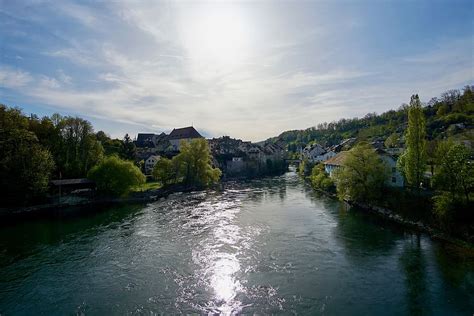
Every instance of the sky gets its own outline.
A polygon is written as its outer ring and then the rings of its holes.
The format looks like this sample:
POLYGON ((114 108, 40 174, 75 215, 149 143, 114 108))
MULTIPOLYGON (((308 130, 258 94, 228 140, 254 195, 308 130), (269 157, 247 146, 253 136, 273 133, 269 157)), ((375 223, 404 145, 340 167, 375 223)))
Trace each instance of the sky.
POLYGON ((418 93, 425 102, 447 90, 474 83, 474 2, 455 0, 386 1, 382 0, 340 1, 245 1, 241 2, 155 1, 94 1, 0 0, 0 103, 21 107, 25 113, 34 113, 40 116, 58 113, 86 118, 92 122, 96 131, 103 130, 113 137, 122 138, 125 133, 135 135, 139 132, 168 132, 175 127, 193 126, 205 136, 214 137, 225 135, 246 140, 259 141, 277 135, 286 130, 302 129, 342 118, 361 117, 370 112, 382 113, 408 102, 412 94, 418 93))

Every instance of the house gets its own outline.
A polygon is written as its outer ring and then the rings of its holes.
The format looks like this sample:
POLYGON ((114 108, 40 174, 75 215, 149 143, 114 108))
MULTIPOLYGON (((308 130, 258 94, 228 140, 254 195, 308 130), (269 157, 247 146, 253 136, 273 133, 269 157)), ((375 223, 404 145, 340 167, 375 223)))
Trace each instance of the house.
POLYGON ((324 153, 314 158, 313 162, 320 162, 325 161, 335 156, 336 156, 336 152, 332 150, 329 150, 324 153))
POLYGON ((404 185, 404 179, 402 175, 397 168, 397 158, 383 149, 376 149, 376 152, 381 158, 388 166, 390 170, 390 177, 388 183, 389 186, 396 187, 403 187, 404 185))
POLYGON ((161 157, 157 155, 152 155, 146 159, 145 162, 145 174, 151 174, 156 164, 161 157))
POLYGON ((202 138, 202 137, 197 131, 194 127, 190 126, 191 127, 188 127, 173 129, 171 133, 169 134, 167 138, 171 144, 172 148, 175 152, 180 150, 180 146, 182 141, 190 141, 191 139, 202 138))
POLYGON ((321 145, 317 144, 313 144, 305 147, 305 148, 303 151, 303 156, 310 161, 315 162, 318 156, 320 156, 326 152, 326 151, 321 145))
POLYGON ((154 139, 155 135, 154 133, 139 133, 135 142, 136 147, 140 148, 155 147, 154 139))
POLYGON ((337 154, 331 158, 323 162, 326 174, 327 173, 331 177, 333 176, 333 172, 339 168, 341 168, 343 165, 348 153, 348 151, 342 151, 337 154))
POLYGON ((248 155, 250 159, 260 159, 260 158, 263 154, 262 150, 261 149, 258 145, 252 145, 247 151, 247 155, 248 155))
POLYGON ((303 156, 309 161, 314 163, 316 162, 320 162, 325 161, 335 156, 337 152, 332 148, 326 149, 321 146, 322 145, 316 144, 312 144, 314 145, 308 146, 303 150, 303 156))
MULTIPOLYGON (((390 169, 390 176, 387 183, 389 186, 396 187, 404 187, 404 181, 403 177, 396 167, 397 163, 397 159, 393 156, 385 151, 381 149, 374 150, 387 165, 390 169)), ((348 151, 342 151, 332 158, 328 160, 323 162, 325 168, 326 174, 327 172, 331 178, 333 176, 333 172, 339 168, 343 167, 348 151)))

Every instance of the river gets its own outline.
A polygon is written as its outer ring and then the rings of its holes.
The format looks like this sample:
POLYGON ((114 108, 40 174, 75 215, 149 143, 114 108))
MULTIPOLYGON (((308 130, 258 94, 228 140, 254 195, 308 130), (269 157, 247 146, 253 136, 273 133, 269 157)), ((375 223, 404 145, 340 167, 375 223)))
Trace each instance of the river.
POLYGON ((341 203, 314 193, 293 171, 282 176, 246 182, 227 183, 224 190, 177 194, 151 204, 116 207, 91 215, 51 219, 2 226, 0 233, 0 315, 46 315, 175 314, 179 313, 345 315, 396 315, 407 314, 472 315, 474 311, 474 258, 470 251, 432 241, 428 236, 416 234, 346 207, 341 203))

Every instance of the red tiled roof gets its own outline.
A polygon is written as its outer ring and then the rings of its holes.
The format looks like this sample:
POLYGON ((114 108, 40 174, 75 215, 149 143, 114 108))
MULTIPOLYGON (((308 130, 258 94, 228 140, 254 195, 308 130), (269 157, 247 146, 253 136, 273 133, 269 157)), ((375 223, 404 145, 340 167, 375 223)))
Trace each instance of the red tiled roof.
POLYGON ((343 165, 348 153, 348 151, 342 151, 335 156, 323 162, 323 164, 328 165, 342 166, 343 165))

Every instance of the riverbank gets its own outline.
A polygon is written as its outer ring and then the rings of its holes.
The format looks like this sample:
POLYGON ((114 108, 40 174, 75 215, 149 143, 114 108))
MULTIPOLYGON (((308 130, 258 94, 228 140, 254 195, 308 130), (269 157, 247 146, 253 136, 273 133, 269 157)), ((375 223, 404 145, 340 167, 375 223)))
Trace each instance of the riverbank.
MULTIPOLYGON (((390 209, 374 205, 366 204, 348 200, 344 200, 343 202, 357 210, 364 211, 383 219, 416 231, 421 233, 425 233, 431 237, 432 239, 450 243, 457 246, 471 248, 474 252, 474 236, 470 236, 469 238, 461 238, 457 236, 453 236, 421 220, 416 221, 406 218, 390 209)), ((308 178, 304 178, 306 184, 310 186, 312 190, 313 190, 333 199, 339 199, 335 193, 330 192, 319 189, 313 188, 308 178)))

